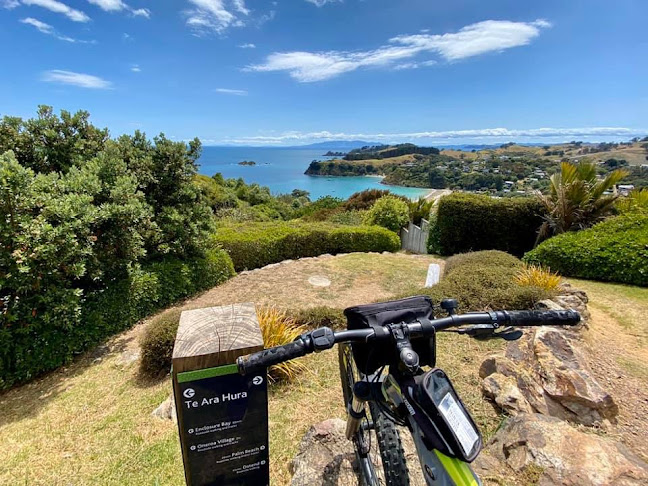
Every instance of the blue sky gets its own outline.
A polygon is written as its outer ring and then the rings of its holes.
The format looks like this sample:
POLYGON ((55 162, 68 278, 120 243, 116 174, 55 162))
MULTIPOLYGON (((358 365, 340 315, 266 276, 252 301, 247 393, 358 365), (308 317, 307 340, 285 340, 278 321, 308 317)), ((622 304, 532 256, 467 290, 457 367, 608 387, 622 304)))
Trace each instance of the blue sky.
POLYGON ((411 141, 418 143, 497 143, 503 141, 623 140, 648 133, 648 0, 633 0, 283 0, 0 0, 0 43, 3 47, 0 76, 0 114, 30 117, 39 103, 70 110, 87 109, 97 125, 109 127, 113 135, 141 129, 151 135, 162 132, 177 139, 200 137, 205 144, 295 145, 332 139, 359 139, 382 142, 411 141))

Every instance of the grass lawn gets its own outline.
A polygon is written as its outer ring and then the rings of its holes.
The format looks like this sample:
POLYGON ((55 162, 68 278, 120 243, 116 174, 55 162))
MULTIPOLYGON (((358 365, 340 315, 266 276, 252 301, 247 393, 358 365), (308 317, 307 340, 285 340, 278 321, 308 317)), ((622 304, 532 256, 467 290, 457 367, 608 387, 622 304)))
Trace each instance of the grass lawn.
MULTIPOLYGON (((143 326, 139 325, 79 359, 67 367, 0 395, 0 455, 4 461, 0 473, 0 485, 183 485, 184 480, 176 424, 152 417, 151 413, 170 393, 169 378, 153 382, 142 379, 138 373, 138 363, 134 356, 143 326)), ((327 305, 343 307, 399 294, 424 282, 428 264, 435 261, 432 256, 353 254, 343 256, 299 261, 245 274, 184 304, 182 309, 246 301, 289 307, 327 305), (316 274, 331 279, 331 287, 313 287, 307 279, 316 274)), ((336 350, 305 357, 304 362, 308 369, 293 383, 272 386, 270 393, 270 444, 272 485, 285 485, 290 479, 289 463, 309 425, 328 418, 344 416, 339 380, 336 350)), ((484 356, 505 346, 504 341, 480 342, 453 335, 439 335, 438 364, 448 372, 485 435, 492 435, 502 418, 481 396, 478 369, 484 356)), ((628 334, 641 333, 640 316, 648 310, 648 290, 583 282, 592 299, 593 311, 611 312, 611 319, 629 319, 615 326, 628 334), (618 307, 618 301, 625 302, 625 312, 618 307)))

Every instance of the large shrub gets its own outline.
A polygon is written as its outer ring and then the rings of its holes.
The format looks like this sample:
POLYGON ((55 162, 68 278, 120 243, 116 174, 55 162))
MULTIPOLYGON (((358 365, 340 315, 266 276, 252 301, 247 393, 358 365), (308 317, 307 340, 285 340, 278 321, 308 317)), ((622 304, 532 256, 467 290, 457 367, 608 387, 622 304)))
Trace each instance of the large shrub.
POLYGON ((46 292, 40 299, 47 299, 42 305, 43 310, 35 312, 23 305, 3 309, 0 333, 0 389, 31 378, 68 362, 72 357, 113 334, 126 329, 145 316, 180 299, 217 285, 234 275, 232 261, 222 249, 207 251, 204 257, 181 260, 170 258, 142 267, 136 266, 130 269, 126 278, 114 282, 103 289, 84 293, 81 289, 60 287, 54 287, 51 299, 46 292), (61 299, 57 306, 56 297, 61 299))
MULTIPOLYGON (((425 294, 430 295, 435 303, 439 303, 443 298, 454 298, 458 300, 460 312, 479 311, 489 309, 526 309, 533 308, 534 304, 540 300, 550 297, 552 292, 533 285, 521 285, 516 282, 516 277, 522 267, 522 262, 511 255, 498 251, 482 251, 457 255, 447 260, 445 271, 440 283, 430 288, 412 289, 407 295, 425 294)), ((444 311, 437 307, 437 315, 443 315, 444 311)))
POLYGON ((397 251, 400 247, 399 237, 392 232, 378 226, 341 226, 325 223, 313 223, 285 222, 283 223, 254 223, 227 225, 219 228, 216 232, 214 238, 231 256, 236 270, 253 269, 284 260, 321 255, 327 253, 368 252, 397 251))
POLYGON ((214 227, 212 211, 199 187, 194 182, 201 142, 174 142, 161 135, 150 141, 142 132, 109 140, 108 132, 90 125, 86 111, 72 115, 64 110, 58 118, 49 107, 41 107, 35 120, 5 117, 0 122, 0 235, 0 389, 65 363, 73 356, 112 333, 123 329, 151 311, 221 281, 233 272, 230 258, 223 251, 210 251, 209 238, 214 227))
POLYGON ((344 209, 348 211, 357 210, 367 210, 372 207, 375 202, 379 199, 390 194, 389 190, 371 189, 357 192, 351 195, 344 204, 344 209))
POLYGON ((644 286, 648 286, 648 213, 636 212, 611 218, 588 229, 578 232, 571 232, 556 236, 544 242, 524 256, 524 260, 530 263, 542 264, 563 275, 603 281, 609 281, 644 286))
POLYGON ((455 193, 440 199, 433 235, 437 238, 439 252, 444 255, 491 249, 501 250, 520 257, 533 247, 537 236, 537 231, 543 222, 541 204, 535 198, 509 198, 497 199, 486 196, 462 193, 455 193))
POLYGON ((398 233, 400 229, 408 223, 409 219, 409 205, 401 199, 391 196, 384 196, 378 200, 367 212, 364 220, 365 224, 381 226, 390 230, 398 233))

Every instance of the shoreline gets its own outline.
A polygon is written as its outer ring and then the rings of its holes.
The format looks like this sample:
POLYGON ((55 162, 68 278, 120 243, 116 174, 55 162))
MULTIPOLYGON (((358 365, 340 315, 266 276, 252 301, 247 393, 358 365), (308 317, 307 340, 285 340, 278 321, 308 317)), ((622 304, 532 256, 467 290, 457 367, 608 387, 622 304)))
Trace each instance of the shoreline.
POLYGON ((366 178, 381 179, 380 184, 386 187, 387 191, 391 187, 396 188, 426 191, 428 191, 416 197, 410 197, 411 200, 415 200, 422 197, 427 200, 432 199, 436 199, 435 193, 438 191, 445 191, 452 192, 446 189, 442 190, 412 186, 407 186, 383 183, 382 181, 385 177, 385 175, 353 175, 349 176, 345 175, 330 175, 308 174, 304 173, 307 177, 320 178, 334 178, 338 179, 361 178, 366 178))

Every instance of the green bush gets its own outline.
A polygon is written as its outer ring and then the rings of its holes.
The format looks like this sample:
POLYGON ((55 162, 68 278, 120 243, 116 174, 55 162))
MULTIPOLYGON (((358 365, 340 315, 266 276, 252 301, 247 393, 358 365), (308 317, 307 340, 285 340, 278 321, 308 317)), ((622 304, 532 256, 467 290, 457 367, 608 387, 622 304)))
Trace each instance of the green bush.
POLYGON ((170 258, 141 267, 135 266, 129 272, 127 278, 112 283, 105 290, 89 292, 85 296, 80 289, 70 289, 64 306, 47 305, 42 315, 24 312, 13 316, 18 326, 3 326, 0 335, 0 390, 69 362, 71 358, 113 334, 128 328, 145 316, 176 301, 223 282, 234 275, 232 260, 223 250, 215 249, 207 252, 205 257, 181 260, 170 258))
POLYGON ((483 251, 473 252, 454 255, 446 260, 443 274, 447 275, 453 272, 453 270, 477 266, 489 266, 518 269, 522 262, 514 256, 505 252, 497 250, 485 250, 483 251))
POLYGON ((357 192, 351 195, 344 204, 344 209, 348 211, 359 210, 369 210, 377 200, 383 197, 391 194, 389 190, 371 189, 357 192))
POLYGON ((358 226, 362 225, 365 217, 366 211, 352 210, 354 211, 344 211, 333 214, 328 218, 329 223, 351 226, 358 226))
POLYGON ((511 198, 495 199, 488 196, 462 193, 455 193, 441 199, 439 203, 435 230, 438 234, 439 252, 444 255, 491 249, 501 250, 520 257, 534 246, 537 235, 537 231, 543 222, 541 204, 534 198, 511 198))
POLYGON ((344 329, 346 326, 346 319, 341 309, 324 306, 295 310, 288 310, 287 315, 293 319, 295 323, 312 329, 320 327, 329 327, 333 329, 344 329))
POLYGON ((172 355, 181 312, 180 310, 174 310, 165 313, 153 319, 147 326, 140 342, 141 357, 140 364, 140 370, 145 374, 149 376, 155 376, 170 370, 172 359, 172 355))
POLYGON ((357 227, 341 226, 325 223, 284 222, 271 224, 263 223, 236 224, 220 227, 213 237, 230 255, 237 271, 262 267, 266 265, 288 259, 294 259, 330 253, 397 251, 400 247, 399 237, 386 229, 374 226, 361 226, 357 227))
MULTIPOLYGON (((458 255, 448 259, 444 275, 439 284, 429 288, 418 289, 407 293, 407 295, 429 295, 437 305, 443 298, 456 298, 459 304, 459 312, 480 311, 488 309, 531 309, 538 301, 551 297, 552 293, 535 286, 522 286, 513 281, 522 262, 511 255, 497 251, 481 251, 472 253, 458 255)), ((436 312, 439 316, 444 315, 444 311, 437 307, 436 312)))
POLYGON ((640 213, 629 213, 609 219, 583 231, 565 233, 547 240, 525 255, 524 260, 529 263, 535 263, 547 266, 563 275, 603 281, 609 281, 642 286, 648 286, 648 214, 640 213))
POLYGON ((409 220, 409 207, 407 203, 400 199, 392 196, 384 196, 378 200, 368 211, 365 217, 364 223, 370 225, 378 225, 397 233, 399 232, 401 228, 407 224, 409 220))

